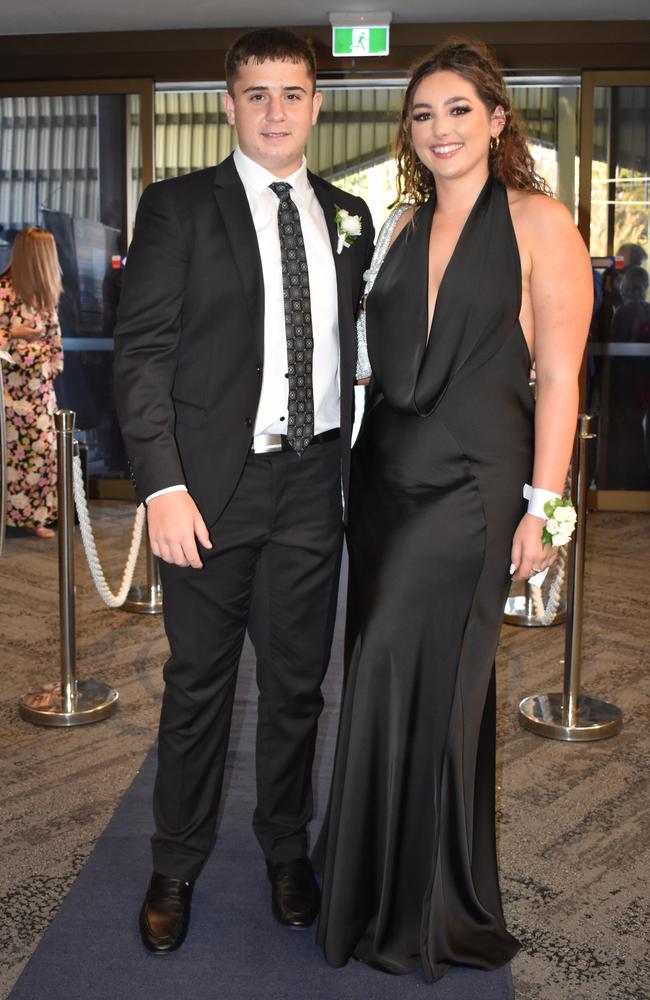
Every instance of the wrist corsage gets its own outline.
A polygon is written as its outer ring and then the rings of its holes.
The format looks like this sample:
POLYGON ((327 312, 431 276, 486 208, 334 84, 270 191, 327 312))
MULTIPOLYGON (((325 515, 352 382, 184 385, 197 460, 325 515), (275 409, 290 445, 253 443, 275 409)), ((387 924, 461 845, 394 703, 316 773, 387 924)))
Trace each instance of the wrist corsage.
POLYGON ((559 498, 545 502, 544 511, 548 518, 542 532, 542 544, 558 547, 565 545, 570 541, 575 528, 577 517, 576 511, 571 501, 559 498))
POLYGON ((362 229, 362 220, 360 216, 350 214, 344 209, 337 207, 337 211, 335 219, 337 228, 338 237, 337 254, 341 253, 344 247, 350 247, 355 239, 361 235, 362 229))
POLYGON ((547 490, 526 484, 523 489, 523 497, 528 500, 528 513, 546 521, 542 530, 542 544, 558 547, 568 543, 574 532, 577 517, 575 509, 571 500, 566 500, 557 494, 547 490))

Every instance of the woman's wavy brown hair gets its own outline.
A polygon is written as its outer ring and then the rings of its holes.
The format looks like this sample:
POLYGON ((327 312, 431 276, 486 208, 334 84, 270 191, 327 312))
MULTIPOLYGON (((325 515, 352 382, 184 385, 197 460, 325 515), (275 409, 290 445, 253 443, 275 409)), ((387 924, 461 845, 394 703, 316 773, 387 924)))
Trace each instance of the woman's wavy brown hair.
POLYGON ((498 105, 505 111, 505 125, 495 149, 490 149, 488 160, 489 172, 507 187, 519 190, 541 192, 548 195, 552 193, 546 181, 536 173, 533 159, 527 147, 524 129, 512 107, 502 73, 493 54, 483 42, 461 38, 449 38, 415 67, 405 93, 395 146, 397 166, 398 195, 394 204, 405 201, 418 205, 426 202, 435 186, 432 173, 417 157, 411 140, 411 109, 415 90, 423 79, 436 72, 443 70, 454 72, 472 84, 490 116, 498 105))

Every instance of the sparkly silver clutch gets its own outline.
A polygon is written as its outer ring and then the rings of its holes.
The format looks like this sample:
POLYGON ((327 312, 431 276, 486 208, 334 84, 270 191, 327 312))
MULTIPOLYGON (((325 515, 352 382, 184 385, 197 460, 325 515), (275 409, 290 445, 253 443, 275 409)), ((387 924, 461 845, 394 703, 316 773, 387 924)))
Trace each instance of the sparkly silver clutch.
POLYGON ((396 224, 405 211, 413 206, 401 204, 394 209, 382 227, 378 236, 370 266, 363 274, 364 289, 356 325, 357 333, 357 358, 356 377, 357 381, 368 378, 372 375, 371 367, 368 355, 366 329, 366 301, 385 258, 396 224))

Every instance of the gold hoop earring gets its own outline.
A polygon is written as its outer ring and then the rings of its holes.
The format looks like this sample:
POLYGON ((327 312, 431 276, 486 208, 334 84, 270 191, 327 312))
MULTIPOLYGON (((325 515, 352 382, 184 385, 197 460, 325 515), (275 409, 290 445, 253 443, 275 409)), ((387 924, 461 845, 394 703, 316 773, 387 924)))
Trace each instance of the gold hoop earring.
POLYGON ((500 136, 493 136, 490 141, 489 148, 491 153, 496 153, 499 147, 500 141, 500 136))

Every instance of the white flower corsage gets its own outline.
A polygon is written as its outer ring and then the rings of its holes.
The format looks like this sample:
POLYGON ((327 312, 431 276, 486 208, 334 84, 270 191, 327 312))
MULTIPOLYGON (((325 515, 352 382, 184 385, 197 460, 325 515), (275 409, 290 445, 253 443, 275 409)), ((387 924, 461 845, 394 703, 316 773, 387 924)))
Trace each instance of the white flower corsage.
POLYGON ((362 232, 362 220, 360 216, 352 215, 345 210, 337 206, 336 221, 338 235, 337 254, 341 253, 344 247, 349 247, 362 232))
POLYGON ((565 545, 570 541, 576 525, 577 513, 571 501, 557 498, 547 501, 544 505, 544 511, 548 518, 542 532, 542 544, 558 547, 565 545))

